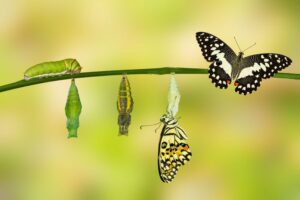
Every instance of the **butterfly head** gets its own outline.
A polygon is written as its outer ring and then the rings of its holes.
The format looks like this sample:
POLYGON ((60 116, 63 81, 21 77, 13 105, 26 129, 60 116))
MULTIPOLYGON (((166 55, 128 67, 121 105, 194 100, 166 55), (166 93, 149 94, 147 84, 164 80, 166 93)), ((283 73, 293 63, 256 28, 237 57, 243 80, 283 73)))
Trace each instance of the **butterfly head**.
POLYGON ((165 123, 170 120, 168 116, 165 114, 160 118, 160 122, 165 123))
POLYGON ((244 55, 244 52, 239 52, 238 58, 237 59, 239 63, 242 59, 244 55))
POLYGON ((166 114, 165 114, 160 118, 160 122, 164 123, 165 124, 169 123, 170 121, 175 120, 174 117, 170 116, 166 114))

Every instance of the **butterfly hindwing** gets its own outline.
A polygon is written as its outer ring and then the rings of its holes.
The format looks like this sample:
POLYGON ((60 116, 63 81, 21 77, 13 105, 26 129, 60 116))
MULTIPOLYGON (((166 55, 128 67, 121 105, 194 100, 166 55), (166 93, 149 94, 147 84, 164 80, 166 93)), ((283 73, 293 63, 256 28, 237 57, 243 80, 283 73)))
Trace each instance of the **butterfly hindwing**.
POLYGON ((167 183, 172 181, 175 177, 180 166, 184 165, 188 161, 190 160, 192 154, 186 141, 187 138, 184 130, 179 127, 176 120, 172 119, 166 118, 166 120, 161 122, 165 123, 161 133, 159 146, 158 153, 158 164, 159 174, 162 181, 167 183))
POLYGON ((210 65, 209 70, 209 77, 215 85, 217 87, 223 88, 227 88, 231 81, 232 66, 233 62, 236 58, 237 57, 233 50, 225 43, 217 37, 208 33, 203 32, 199 32, 195 34, 203 55, 206 60, 210 62, 214 62, 210 65))
POLYGON ((221 66, 222 66, 222 62, 220 61, 216 61, 210 65, 209 70, 209 77, 212 81, 212 83, 214 83, 216 87, 224 88, 226 89, 231 82, 231 78, 230 77, 226 72, 221 66))
POLYGON ((241 65, 241 70, 235 82, 236 87, 235 91, 241 94, 251 93, 259 87, 262 79, 267 79, 271 77, 276 73, 287 67, 292 63, 291 59, 283 55, 270 53, 268 54, 259 54, 246 57, 242 60, 241 65))
POLYGON ((257 90, 257 89, 260 85, 260 83, 262 79, 261 73, 253 71, 255 72, 252 72, 252 75, 237 79, 235 82, 235 87, 236 85, 235 91, 239 93, 239 94, 243 94, 246 95, 248 93, 252 93, 252 92, 257 90))

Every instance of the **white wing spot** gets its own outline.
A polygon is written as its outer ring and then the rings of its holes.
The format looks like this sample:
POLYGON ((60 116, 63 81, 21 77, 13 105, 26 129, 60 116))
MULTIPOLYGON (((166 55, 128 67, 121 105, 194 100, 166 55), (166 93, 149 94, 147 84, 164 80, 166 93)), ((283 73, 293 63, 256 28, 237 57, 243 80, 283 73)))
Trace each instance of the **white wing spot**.
POLYGON ((216 50, 212 52, 211 55, 215 55, 220 53, 220 51, 218 50, 216 50))
POLYGON ((246 89, 246 87, 243 87, 242 90, 245 91, 246 89))
POLYGON ((247 87, 248 88, 250 88, 250 84, 248 82, 247 87))
POLYGON ((220 46, 224 46, 224 43, 221 43, 220 46))
POLYGON ((220 76, 218 75, 217 74, 216 79, 219 80, 220 76))
POLYGON ((212 74, 212 77, 215 77, 215 74, 212 74))
POLYGON ((264 59, 264 55, 261 55, 261 58, 264 59))
POLYGON ((264 62, 269 62, 269 59, 264 59, 264 62))
MULTIPOLYGON (((275 55, 275 58, 279 57, 277 56, 279 55, 275 55)), ((270 53, 270 55, 271 55, 271 54, 270 53)))
POLYGON ((258 83, 258 80, 255 80, 254 83, 258 83))
POLYGON ((222 84, 222 81, 220 79, 218 83, 221 84, 222 84))
POLYGON ((278 58, 277 63, 280 63, 282 61, 279 59, 278 58))
POLYGON ((208 41, 208 38, 206 38, 205 41, 208 41))
POLYGON ((253 83, 251 87, 254 88, 255 88, 255 85, 253 83))
POLYGON ((216 43, 215 46, 216 47, 218 48, 219 46, 220 45, 216 43))

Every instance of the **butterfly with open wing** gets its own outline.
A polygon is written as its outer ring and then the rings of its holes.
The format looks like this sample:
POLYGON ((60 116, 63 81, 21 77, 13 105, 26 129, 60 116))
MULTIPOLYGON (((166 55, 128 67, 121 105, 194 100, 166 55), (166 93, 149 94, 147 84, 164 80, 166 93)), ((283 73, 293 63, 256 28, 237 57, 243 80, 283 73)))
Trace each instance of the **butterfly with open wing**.
POLYGON ((267 79, 271 77, 276 73, 289 66, 292 62, 292 60, 286 56, 280 54, 268 53, 259 54, 248 56, 243 58, 244 53, 242 50, 237 56, 235 53, 229 46, 217 37, 211 34, 204 32, 196 32, 196 38, 200 47, 203 55, 206 60, 213 63, 209 66, 209 77, 215 85, 217 87, 226 89, 231 82, 235 79, 234 85, 236 86, 235 91, 239 93, 245 95, 254 91, 256 91, 259 86, 262 79, 267 79))

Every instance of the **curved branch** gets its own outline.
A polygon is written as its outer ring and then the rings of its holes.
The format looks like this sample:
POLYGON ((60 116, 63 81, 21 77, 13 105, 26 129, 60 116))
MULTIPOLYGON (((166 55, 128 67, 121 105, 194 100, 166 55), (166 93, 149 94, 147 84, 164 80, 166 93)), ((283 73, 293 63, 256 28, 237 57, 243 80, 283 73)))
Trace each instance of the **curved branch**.
MULTIPOLYGON (((83 72, 78 74, 68 75, 57 76, 44 78, 34 78, 27 81, 23 80, 22 80, 12 83, 0 86, 0 92, 2 92, 15 89, 43 83, 56 81, 69 79, 76 78, 82 78, 102 76, 107 76, 127 74, 156 74, 158 75, 169 74, 173 72, 177 74, 208 74, 208 69, 192 68, 169 67, 164 67, 162 68, 155 68, 141 69, 119 70, 103 71, 87 72, 83 72)), ((300 74, 284 73, 278 73, 273 77, 278 78, 295 79, 300 80, 300 74)))

